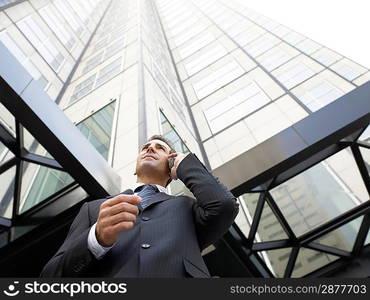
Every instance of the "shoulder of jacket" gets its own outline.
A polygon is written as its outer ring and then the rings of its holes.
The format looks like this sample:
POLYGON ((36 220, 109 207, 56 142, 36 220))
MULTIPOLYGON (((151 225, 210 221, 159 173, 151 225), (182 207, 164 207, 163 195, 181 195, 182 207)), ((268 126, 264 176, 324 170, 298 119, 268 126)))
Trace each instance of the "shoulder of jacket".
POLYGON ((193 204, 196 202, 196 199, 192 197, 185 195, 181 195, 177 196, 174 196, 172 197, 181 198, 181 201, 184 201, 192 205, 193 204))

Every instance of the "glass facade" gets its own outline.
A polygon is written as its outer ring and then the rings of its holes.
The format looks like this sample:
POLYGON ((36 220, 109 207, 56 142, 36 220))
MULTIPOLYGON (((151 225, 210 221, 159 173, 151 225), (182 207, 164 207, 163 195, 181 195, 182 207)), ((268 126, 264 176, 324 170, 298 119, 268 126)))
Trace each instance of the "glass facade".
MULTIPOLYGON (((246 7, 245 1, 229 0, 163 0, 147 1, 125 0, 102 1, 96 0, 59 0, 45 1, 27 0, 0 12, 0 41, 19 62, 52 100, 56 102, 68 117, 121 177, 122 188, 129 188, 137 181, 134 175, 138 146, 147 138, 160 132, 173 143, 177 152, 194 152, 210 170, 216 170, 240 155, 335 101, 369 80, 369 69, 354 62, 308 38, 246 7)), ((285 240, 289 237, 276 214, 276 209, 281 210, 282 215, 298 237, 366 202, 369 196, 352 150, 348 147, 268 191, 276 203, 277 209, 265 200, 254 239, 256 243, 285 240)), ((27 162, 22 165, 23 174, 20 211, 25 212, 74 182, 66 172, 27 162)), ((292 273, 293 278, 303 276, 339 258, 309 248, 300 248, 292 273)), ((314 241, 319 244, 350 251, 362 220, 358 218, 314 241)), ((241 210, 235 221, 242 233, 248 237, 261 193, 250 192, 239 196, 241 210)), ((11 218, 15 167, 0 173, 0 216, 11 218)), ((258 252, 272 273, 279 278, 284 275, 293 247, 258 252)), ((23 146, 31 153, 52 158, 25 128, 23 146)), ((0 125, 16 137, 16 124, 10 113, 0 103, 0 125)), ((177 195, 190 193, 178 179, 169 185, 170 192, 177 195)), ((0 165, 12 157, 10 152, 0 141, 0 165)), ((359 150, 370 173, 370 151, 364 145, 359 150)), ((358 140, 369 145, 369 127, 358 140)), ((15 2, 2 0, 0 6, 15 2)))
MULTIPOLYGON (((24 187, 21 193, 21 207, 20 212, 22 213, 33 207, 49 197, 53 195, 74 182, 73 178, 67 173, 31 163, 26 163, 23 168, 23 172, 25 175, 23 179, 22 187, 24 187)), ((81 132, 100 154, 107 160, 109 152, 112 135, 112 130, 115 107, 115 103, 113 102, 92 115, 80 123, 76 125, 81 132)), ((51 157, 47 152, 44 156, 51 157)))

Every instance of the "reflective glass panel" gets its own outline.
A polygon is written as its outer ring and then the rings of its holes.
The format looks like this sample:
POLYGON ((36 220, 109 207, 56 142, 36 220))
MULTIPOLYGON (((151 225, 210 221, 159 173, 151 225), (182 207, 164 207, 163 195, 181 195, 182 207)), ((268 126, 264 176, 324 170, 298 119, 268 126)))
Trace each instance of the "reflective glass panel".
POLYGON ((21 203, 20 210, 21 214, 26 211, 43 200, 54 194, 74 181, 68 173, 46 167, 30 163, 24 163, 22 181, 21 203))
MULTIPOLYGON (((73 182, 73 178, 67 173, 61 171, 30 163, 25 163, 23 172, 22 183, 22 193, 20 211, 24 212, 62 189, 73 182)), ((113 102, 89 117, 76 126, 104 158, 107 159, 108 157, 113 121, 115 102, 113 102)), ((46 156, 51 157, 47 152, 46 156)))
POLYGON ((369 174, 370 174, 370 149, 362 147, 359 147, 360 149, 361 154, 364 161, 369 174))
POLYGON ((314 241, 314 242, 336 248, 346 251, 351 252, 358 233, 360 228, 363 217, 361 217, 356 219, 325 235, 321 237, 314 241))
POLYGON ((77 127, 96 149, 105 159, 108 159, 109 148, 110 144, 113 121, 115 102, 113 102, 89 117, 82 122, 77 125, 77 127))
POLYGON ((319 163, 275 188, 270 191, 277 204, 293 230, 297 235, 301 235, 316 227, 321 224, 330 220, 349 210, 360 203, 345 186, 339 177, 335 175, 332 169, 324 163, 319 163))
POLYGON ((0 161, 1 161, 3 156, 5 152, 6 147, 5 146, 0 140, 0 161))
POLYGON ((300 248, 293 271, 291 277, 298 278, 296 277, 301 277, 328 264, 334 260, 338 259, 338 257, 321 252, 305 248, 300 248))
POLYGON ((329 82, 325 80, 320 83, 309 90, 299 98, 310 110, 314 112, 332 102, 342 96, 345 93, 339 89, 329 82))
MULTIPOLYGON (((186 154, 190 152, 188 148, 174 129, 167 119, 164 114, 160 111, 160 116, 162 131, 163 136, 169 140, 172 144, 176 152, 180 152, 186 154)), ((175 195, 184 194, 187 189, 185 185, 179 180, 175 180, 177 181, 172 181, 169 186, 171 191, 171 194, 175 195)))
POLYGON ((11 53, 18 61, 27 71, 39 84, 41 88, 45 88, 48 84, 48 80, 42 75, 36 67, 16 43, 7 33, 8 32, 3 32, 1 33, 0 34, 0 40, 7 48, 11 53))
POLYGON ((361 135, 358 140, 363 141, 365 141, 370 142, 370 127, 369 125, 361 135))
POLYGON ((0 175, 0 183, 1 181, 0 188, 0 216, 3 217, 10 219, 12 218, 13 201, 14 197, 14 187, 16 170, 16 166, 13 166, 5 172, 1 174, 0 175))
POLYGON ((280 223, 271 209, 268 203, 266 202, 265 201, 264 205, 257 231, 258 236, 261 241, 264 242, 276 240, 280 240, 287 239, 288 237, 280 223))
POLYGON ((370 228, 366 238, 364 245, 366 245, 370 244, 370 228))
POLYGON ((275 276, 275 277, 282 278, 284 275, 287 264, 288 263, 290 254, 292 249, 290 248, 281 248, 283 249, 279 249, 266 251, 265 252, 268 258, 264 260, 267 266, 272 271, 275 276))

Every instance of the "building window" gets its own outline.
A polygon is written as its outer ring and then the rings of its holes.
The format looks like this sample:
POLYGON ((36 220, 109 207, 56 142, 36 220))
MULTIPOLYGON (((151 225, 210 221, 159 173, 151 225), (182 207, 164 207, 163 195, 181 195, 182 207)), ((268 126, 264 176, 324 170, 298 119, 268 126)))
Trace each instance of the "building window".
POLYGON ((340 55, 326 48, 322 48, 313 54, 312 57, 314 58, 326 66, 330 66, 331 65, 337 61, 342 58, 340 55))
POLYGON ((100 64, 101 61, 103 56, 103 52, 100 52, 100 53, 96 55, 87 61, 83 70, 82 69, 82 74, 84 74, 88 72, 93 69, 100 64))
POLYGON ((190 152, 188 148, 184 142, 182 140, 171 124, 169 122, 161 110, 160 112, 160 117, 162 132, 163 136, 165 136, 173 145, 176 151, 176 152, 180 152, 186 154, 190 152))
POLYGON ((345 94, 333 85, 327 81, 323 81, 306 92, 306 93, 299 97, 300 100, 313 112, 323 107, 332 102, 343 95, 345 94))
POLYGON ((200 49, 207 45, 215 39, 214 36, 209 33, 205 33, 207 34, 203 34, 199 37, 193 42, 186 46, 179 49, 179 52, 181 56, 183 59, 191 55, 200 49))
POLYGON ((201 99, 215 91, 244 73, 243 69, 234 61, 228 63, 206 77, 199 81, 193 84, 194 89, 198 99, 201 99))
POLYGON ((281 42, 280 40, 269 34, 265 34, 253 42, 244 46, 243 48, 251 55, 254 57, 256 57, 275 46, 276 45, 281 42))
POLYGON ((104 56, 104 60, 105 60, 111 57, 123 49, 125 45, 124 40, 125 42, 125 40, 124 36, 113 43, 109 46, 107 48, 104 56))
POLYGON ((82 22, 82 23, 87 24, 88 22, 88 15, 91 11, 91 7, 90 6, 86 7, 87 6, 83 7, 79 6, 84 3, 85 1, 81 1, 81 3, 78 2, 80 1, 75 1, 71 0, 73 1, 68 1, 69 5, 71 6, 82 22))
POLYGON ((197 23, 196 24, 196 25, 191 27, 190 29, 178 36, 174 37, 174 41, 177 46, 179 46, 201 32, 206 28, 203 24, 197 23))
POLYGON ((321 48, 322 46, 315 42, 309 39, 307 39, 303 41, 296 45, 296 47, 308 55, 310 55, 314 52, 321 48))
POLYGON ((41 88, 45 88, 47 86, 48 82, 46 78, 41 74, 35 66, 30 60, 17 45, 9 35, 5 32, 1 34, 0 35, 0 40, 18 61, 27 71, 33 78, 35 80, 38 82, 41 88))
POLYGON ((296 65, 281 73, 276 76, 279 81, 285 86, 289 89, 304 81, 305 80, 315 74, 313 70, 312 70, 303 63, 300 63, 296 65))
MULTIPOLYGON (((186 154, 190 152, 188 148, 163 113, 160 110, 160 118, 162 133, 162 135, 168 139, 173 145, 176 152, 180 152, 186 154)), ((172 181, 169 186, 170 191, 172 195, 179 195, 184 193, 187 189, 185 185, 179 180, 175 180, 177 181, 172 181)))
POLYGON ((111 63, 101 69, 98 75, 96 85, 97 86, 105 82, 110 79, 116 75, 120 72, 121 68, 122 57, 119 57, 119 58, 115 60, 111 63))
POLYGON ((350 81, 354 79, 362 74, 363 73, 359 72, 350 66, 345 64, 343 64, 336 66, 332 67, 333 70, 344 77, 348 80, 350 81))
POLYGON ((289 33, 290 33, 290 30, 284 26, 283 25, 279 25, 279 26, 271 30, 271 32, 278 36, 278 37, 282 38, 289 33))
POLYGON ((193 16, 194 17, 187 18, 182 22, 178 22, 175 26, 170 29, 172 34, 172 35, 176 35, 182 32, 198 21, 198 18, 193 16))
POLYGON ((195 59, 190 60, 190 62, 186 63, 185 66, 187 72, 189 76, 191 76, 204 68, 223 56, 227 54, 227 51, 221 46, 217 44, 216 44, 207 51, 199 55, 197 55, 195 59))
POLYGON ((52 68, 53 70, 58 71, 59 67, 61 66, 65 59, 64 57, 57 49, 52 43, 48 37, 43 33, 37 24, 33 21, 31 17, 30 17, 16 23, 20 29, 30 41, 34 47, 36 49, 52 68))
POLYGON ((82 97, 88 93, 93 89, 94 82, 95 80, 96 74, 94 74, 76 86, 74 90, 72 97, 71 95, 70 103, 72 103, 78 99, 82 97))
POLYGON ((0 0, 0 7, 2 7, 9 4, 14 3, 20 0, 0 0))
POLYGON ((246 21, 242 20, 238 22, 236 22, 236 24, 228 28, 223 28, 227 33, 230 37, 234 38, 240 34, 244 31, 252 24, 246 21))
POLYGON ((105 159, 108 160, 109 148, 111 139, 111 135, 113 124, 113 120, 115 108, 115 101, 97 112, 90 116, 82 122, 76 125, 77 127, 82 133, 90 142, 105 159))
POLYGON ((60 19, 52 5, 49 5, 39 10, 40 15, 41 15, 50 28, 56 35, 61 41, 65 47, 69 50, 71 50, 75 44, 76 43, 76 39, 69 34, 65 27, 63 23, 60 19))
POLYGON ((283 39, 293 46, 299 43, 300 42, 305 39, 305 37, 297 32, 291 31, 291 32, 284 36, 283 39))
POLYGON ((211 107, 204 112, 213 134, 233 123, 243 117, 255 111, 264 105, 270 102, 269 98, 259 87, 255 82, 251 82, 251 83, 211 107))
MULTIPOLYGON (((68 173, 61 171, 33 164, 27 164, 24 173, 30 172, 36 174, 31 182, 27 191, 26 191, 21 203, 21 211, 22 213, 26 211, 67 186, 73 182, 73 178, 68 173)), ((115 108, 115 102, 113 102, 92 115, 77 125, 77 127, 81 132, 90 142, 101 155, 107 160, 108 156, 111 137, 113 124, 113 120, 115 108)), ((51 157, 47 152, 46 157, 51 157)))
POLYGON ((67 7, 65 1, 63 0, 55 0, 53 3, 59 11, 61 15, 65 17, 66 22, 70 25, 78 37, 82 35, 83 30, 83 26, 81 22, 71 13, 71 9, 67 7))
POLYGON ((105 46, 107 45, 108 41, 108 37, 106 37, 102 39, 97 42, 94 47, 93 51, 95 54, 95 52, 100 50, 101 49, 105 46))
POLYGON ((280 49, 277 49, 274 53, 270 53, 270 55, 263 55, 260 57, 260 61, 261 65, 265 67, 268 71, 271 71, 276 68, 280 66, 286 62, 293 57, 293 55, 289 55, 284 51, 280 49), (263 58, 261 57, 264 56, 263 58))
POLYGON ((111 29, 107 32, 105 34, 109 32, 111 32, 111 36, 114 38, 122 37, 123 34, 128 30, 127 25, 129 24, 124 24, 119 27, 114 29, 114 31, 111 30, 111 29))
POLYGON ((233 39, 242 47, 256 39, 263 34, 264 34, 264 31, 256 26, 254 26, 241 33, 233 39))

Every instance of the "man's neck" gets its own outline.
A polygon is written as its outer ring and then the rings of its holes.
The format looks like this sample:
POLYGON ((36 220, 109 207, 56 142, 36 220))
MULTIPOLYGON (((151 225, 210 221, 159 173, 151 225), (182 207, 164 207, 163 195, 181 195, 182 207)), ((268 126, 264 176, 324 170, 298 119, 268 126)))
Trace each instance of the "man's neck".
POLYGON ((137 183, 149 184, 153 184, 160 185, 164 187, 166 186, 167 180, 160 179, 156 178, 140 177, 137 177, 137 183))

